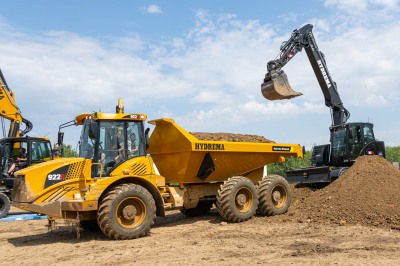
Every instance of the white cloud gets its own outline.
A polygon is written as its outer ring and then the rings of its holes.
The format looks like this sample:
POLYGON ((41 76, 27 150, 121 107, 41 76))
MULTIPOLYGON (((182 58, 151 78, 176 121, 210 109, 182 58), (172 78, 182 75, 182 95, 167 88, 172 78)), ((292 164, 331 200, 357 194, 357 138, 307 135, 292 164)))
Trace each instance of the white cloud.
POLYGON ((349 11, 357 12, 361 12, 366 10, 368 6, 368 0, 325 0, 325 5, 328 6, 335 6, 340 9, 342 10, 349 11))
MULTIPOLYGON (((264 24, 256 20, 243 21, 231 14, 216 16, 204 11, 197 11, 195 23, 186 36, 175 36, 168 41, 147 43, 137 34, 107 38, 107 42, 73 33, 59 31, 40 33, 21 32, 5 22, 0 20, 0 57, 1 67, 9 85, 15 91, 17 102, 28 119, 34 122, 35 133, 44 134, 52 130, 53 135, 58 125, 72 119, 77 113, 97 111, 113 111, 117 98, 123 97, 126 112, 148 112, 151 120, 161 115, 173 117, 184 126, 194 131, 228 131, 260 134, 272 139, 293 142, 291 131, 307 132, 311 126, 316 136, 328 136, 330 121, 329 109, 324 104, 324 99, 305 52, 300 53, 285 68, 293 89, 303 92, 303 96, 292 100, 271 102, 264 99, 259 89, 266 70, 266 63, 278 54, 281 42, 289 38, 292 29, 278 34, 273 26, 264 24)), ((395 112, 400 95, 398 88, 400 81, 400 54, 399 25, 396 20, 374 25, 342 25, 343 20, 331 20, 324 18, 309 18, 313 25, 319 48, 324 52, 331 75, 338 84, 339 92, 345 105, 355 117, 366 117, 370 114, 358 114, 358 108, 368 106, 378 118, 385 106, 390 106, 395 112)), ((326 1, 326 3, 341 10, 347 4, 343 1, 326 1)), ((301 138, 299 133, 299 139, 309 146, 320 138, 301 138)), ((366 2, 349 1, 354 4, 366 2)))
MULTIPOLYGON (((324 2, 326 7, 333 7, 337 8, 341 11, 343 11, 347 14, 355 15, 359 16, 368 17, 372 20, 375 20, 375 18, 383 15, 387 15, 395 13, 399 10, 399 0, 325 0, 324 2)), ((378 19, 385 19, 383 16, 378 19)))
POLYGON ((153 4, 148 6, 143 8, 143 9, 146 13, 153 14, 158 14, 163 13, 161 7, 155 4, 153 4))

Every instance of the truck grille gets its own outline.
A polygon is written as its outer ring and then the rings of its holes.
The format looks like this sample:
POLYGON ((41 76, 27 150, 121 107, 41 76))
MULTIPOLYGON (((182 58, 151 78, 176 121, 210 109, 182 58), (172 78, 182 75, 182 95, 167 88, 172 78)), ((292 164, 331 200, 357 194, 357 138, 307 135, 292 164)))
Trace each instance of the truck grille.
POLYGON ((66 179, 79 179, 81 176, 82 171, 85 175, 85 172, 87 172, 88 169, 84 169, 85 168, 89 168, 89 172, 90 172, 90 168, 84 166, 86 165, 84 161, 80 162, 79 162, 71 164, 68 170, 66 177, 66 179), (82 170, 86 170, 84 171, 82 170))

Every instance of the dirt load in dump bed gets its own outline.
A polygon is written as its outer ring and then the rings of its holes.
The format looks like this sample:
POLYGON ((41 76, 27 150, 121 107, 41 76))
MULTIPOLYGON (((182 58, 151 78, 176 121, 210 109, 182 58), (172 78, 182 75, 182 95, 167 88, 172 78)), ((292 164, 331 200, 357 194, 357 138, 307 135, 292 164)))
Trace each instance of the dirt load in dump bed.
POLYGON ((261 136, 255 135, 244 134, 224 133, 216 133, 196 132, 190 132, 190 135, 191 134, 200 140, 222 141, 241 142, 255 142, 268 143, 275 142, 261 136))
POLYGON ((332 223, 341 225, 350 224, 358 224, 372 226, 385 227, 400 230, 400 171, 387 160, 379 156, 363 156, 358 158, 354 165, 347 170, 342 176, 329 185, 322 189, 314 189, 307 187, 293 187, 292 191, 293 197, 291 206, 287 214, 283 216, 270 217, 284 221, 293 221, 303 223, 332 223))

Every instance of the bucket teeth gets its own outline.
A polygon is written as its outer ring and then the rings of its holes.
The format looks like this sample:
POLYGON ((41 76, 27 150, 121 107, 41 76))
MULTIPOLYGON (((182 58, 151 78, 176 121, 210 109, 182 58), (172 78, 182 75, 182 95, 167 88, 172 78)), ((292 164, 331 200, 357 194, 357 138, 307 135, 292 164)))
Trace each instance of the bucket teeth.
POLYGON ((294 91, 289 84, 287 76, 281 69, 279 72, 272 73, 268 73, 265 78, 264 82, 261 86, 261 90, 264 97, 269 100, 276 100, 289 99, 303 95, 302 93, 294 91))

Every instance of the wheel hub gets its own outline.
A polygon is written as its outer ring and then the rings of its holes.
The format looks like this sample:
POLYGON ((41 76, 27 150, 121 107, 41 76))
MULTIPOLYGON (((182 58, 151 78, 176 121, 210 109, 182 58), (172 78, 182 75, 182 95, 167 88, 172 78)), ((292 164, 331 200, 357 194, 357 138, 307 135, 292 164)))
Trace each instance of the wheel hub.
POLYGON ((245 195, 243 194, 239 194, 236 199, 237 204, 242 207, 244 206, 247 200, 245 195))
POLYGON ((280 192, 278 191, 274 191, 272 195, 274 201, 277 202, 281 199, 282 196, 280 192))
POLYGON ((127 220, 133 220, 137 213, 137 209, 132 205, 127 205, 129 206, 125 206, 122 210, 122 217, 127 220))

